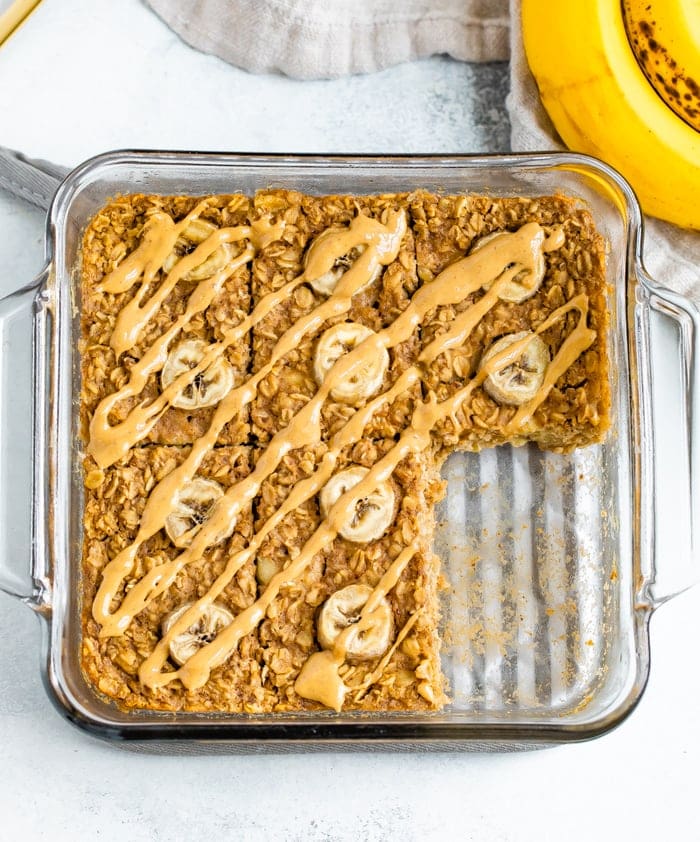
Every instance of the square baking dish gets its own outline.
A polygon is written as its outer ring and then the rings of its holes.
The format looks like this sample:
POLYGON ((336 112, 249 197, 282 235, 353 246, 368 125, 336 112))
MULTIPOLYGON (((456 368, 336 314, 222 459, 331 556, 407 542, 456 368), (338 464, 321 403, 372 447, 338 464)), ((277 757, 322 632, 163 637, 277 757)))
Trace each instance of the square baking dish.
POLYGON ((641 264, 642 216, 629 186, 613 170, 591 158, 572 154, 478 157, 339 157, 117 152, 93 158, 70 173, 58 190, 49 213, 46 268, 34 282, 0 303, 2 406, 0 413, 0 510, 5 524, 31 518, 30 575, 8 569, 9 529, 2 541, 0 585, 35 609, 44 622, 44 673, 49 694, 66 718, 98 736, 139 741, 311 742, 315 745, 348 742, 494 747, 580 740, 602 734, 623 720, 641 696, 649 671, 648 623, 653 609, 690 583, 693 533, 698 536, 698 421, 696 405, 699 314, 693 304, 649 279, 641 264), (442 596, 442 666, 449 683, 450 703, 438 713, 313 712, 261 715, 140 711, 125 712, 97 697, 85 683, 79 665, 80 613, 78 580, 82 539, 82 475, 78 432, 79 358, 79 250, 84 226, 111 196, 133 192, 197 195, 253 191, 273 185, 314 194, 395 192, 423 188, 438 192, 533 197, 560 192, 581 199, 589 208, 608 245, 612 427, 603 443, 567 454, 544 453, 530 446, 451 455, 443 471, 449 492, 439 508, 436 546, 449 587, 442 596), (11 376, 22 354, 32 355, 33 389, 10 402, 5 398, 19 388, 11 376), (17 462, 23 458, 32 462, 31 503, 22 499, 17 462), (670 570, 657 571, 657 562, 663 555, 670 570))

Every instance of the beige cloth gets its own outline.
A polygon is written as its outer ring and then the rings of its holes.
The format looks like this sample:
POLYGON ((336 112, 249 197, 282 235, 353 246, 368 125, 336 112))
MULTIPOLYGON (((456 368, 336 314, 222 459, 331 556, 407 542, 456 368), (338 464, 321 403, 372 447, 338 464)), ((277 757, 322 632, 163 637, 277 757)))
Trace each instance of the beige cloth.
POLYGON ((254 73, 280 72, 301 79, 335 78, 356 73, 369 73, 403 62, 440 53, 465 61, 507 60, 508 56, 508 0, 328 0, 145 0, 155 12, 188 44, 254 73))
MULTIPOLYGON (((535 81, 527 65, 521 37, 520 0, 511 0, 511 89, 506 102, 511 122, 511 143, 513 151, 540 151, 564 148, 540 101, 535 81)), ((696 303, 700 304, 700 232, 687 231, 669 223, 646 217, 645 224, 644 259, 647 271, 655 280, 692 298, 696 303)))

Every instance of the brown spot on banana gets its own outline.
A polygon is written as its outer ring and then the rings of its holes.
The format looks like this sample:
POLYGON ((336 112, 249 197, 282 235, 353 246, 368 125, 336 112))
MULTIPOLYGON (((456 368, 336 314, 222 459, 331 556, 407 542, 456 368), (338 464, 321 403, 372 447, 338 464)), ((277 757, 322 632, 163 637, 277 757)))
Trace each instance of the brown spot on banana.
POLYGON ((699 6, 683 0, 666 0, 654 2, 647 0, 623 0, 623 16, 626 33, 636 59, 645 76, 658 95, 673 112, 696 130, 700 132, 700 86, 694 77, 700 70, 700 46, 697 42, 697 35, 700 31, 699 6))

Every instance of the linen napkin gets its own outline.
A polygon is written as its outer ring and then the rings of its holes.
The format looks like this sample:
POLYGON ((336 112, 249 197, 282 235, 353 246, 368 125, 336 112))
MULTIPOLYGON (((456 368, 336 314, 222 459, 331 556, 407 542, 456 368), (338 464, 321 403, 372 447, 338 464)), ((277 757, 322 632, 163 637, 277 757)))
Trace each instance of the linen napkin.
POLYGON ((508 0, 381 0, 146 0, 148 5, 189 45, 254 73, 280 72, 299 79, 335 78, 356 73, 369 73, 403 62, 440 53, 465 61, 505 60, 508 56, 508 0))
MULTIPOLYGON (((510 64, 511 88, 506 103, 511 123, 511 144, 513 151, 541 151, 565 148, 557 134, 541 103, 536 83, 527 64, 521 34, 521 0, 510 0, 511 21, 510 64)), ((647 270, 655 280, 693 299, 696 304, 700 304, 700 232, 689 231, 656 219, 645 217, 644 262, 647 270)))

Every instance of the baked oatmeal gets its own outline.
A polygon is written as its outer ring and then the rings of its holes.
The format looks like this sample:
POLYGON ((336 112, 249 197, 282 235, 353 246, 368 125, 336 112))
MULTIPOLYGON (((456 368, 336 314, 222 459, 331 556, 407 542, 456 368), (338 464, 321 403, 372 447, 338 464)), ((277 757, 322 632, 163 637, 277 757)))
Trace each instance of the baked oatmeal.
MULTIPOLYGON (((126 604, 125 597, 139 597, 139 591, 153 576, 169 569, 192 542, 219 498, 251 472, 251 449, 246 446, 219 446, 206 454, 193 480, 183 483, 171 512, 159 530, 148 529, 149 516, 144 516, 152 490, 166 477, 184 466, 192 448, 154 445, 132 449, 126 459, 100 470, 88 456, 86 463, 84 533, 83 598, 87 604, 100 604, 105 615, 126 604), (114 594, 99 592, 106 568, 115 561, 128 560, 128 569, 114 594)), ((138 667, 154 646, 164 619, 180 605, 202 597, 222 572, 229 557, 244 548, 253 534, 252 506, 248 505, 201 555, 177 571, 173 586, 163 590, 133 617, 123 633, 98 641, 100 626, 93 617, 84 617, 84 666, 92 682, 102 692, 128 706, 181 706, 168 687, 146 697, 138 680, 138 667)), ((256 600, 255 564, 251 561, 241 567, 217 599, 217 603, 230 613, 238 613, 256 600)), ((186 704, 207 704, 196 694, 188 698, 186 704)))
POLYGON ((120 197, 95 217, 85 233, 82 270, 81 415, 86 456, 82 590, 84 675, 96 692, 125 708, 259 714, 309 710, 407 711, 440 709, 449 698, 440 667, 439 612, 440 562, 431 551, 435 505, 442 493, 439 466, 451 450, 533 441, 543 448, 568 450, 601 440, 610 424, 604 247, 587 210, 565 196, 530 199, 435 195, 427 193, 319 197, 270 188, 250 197, 120 197))
MULTIPOLYGON (((294 689, 300 670, 318 648, 317 637, 333 625, 328 606, 332 596, 338 603, 339 618, 358 613, 367 597, 393 565, 397 580, 382 603, 388 612, 375 629, 368 629, 354 645, 353 655, 342 671, 342 679, 350 689, 343 708, 401 709, 410 694, 411 709, 432 708, 444 695, 436 657, 437 643, 438 566, 430 553, 429 542, 422 537, 432 524, 434 503, 442 488, 432 472, 432 460, 422 453, 401 460, 389 480, 379 485, 376 494, 364 501, 367 511, 358 506, 353 522, 312 558, 298 579, 285 585, 259 629, 260 640, 268 649, 269 678, 291 709, 305 705, 294 689), (399 643, 384 671, 382 683, 369 683, 380 657, 395 642, 399 643), (414 670, 425 661, 422 681, 406 681, 406 670, 414 670), (377 637, 380 645, 374 652, 371 647, 377 637), (389 677, 398 675, 398 685, 389 677)), ((293 490, 299 488, 301 481, 318 475, 321 490, 290 510, 269 532, 256 555, 256 575, 260 586, 266 588, 273 576, 286 569, 320 527, 336 494, 349 487, 394 446, 393 440, 370 441, 365 439, 341 451, 334 463, 331 479, 324 483, 324 456, 329 456, 327 447, 306 448, 291 452, 264 482, 256 508, 256 532, 260 533, 283 508, 293 490)))
MULTIPOLYGON (((271 213, 285 221, 281 239, 260 250, 252 262, 252 295, 254 305, 288 287, 289 293, 253 328, 253 372, 275 364, 261 382, 251 412, 253 434, 264 442, 287 423, 317 392, 324 372, 340 354, 391 324, 406 307, 418 285, 413 234, 407 224, 408 195, 311 197, 287 190, 260 191, 254 198, 254 212, 263 216, 271 213), (364 251, 363 259, 376 256, 363 287, 345 301, 329 294, 364 251), (319 263, 324 239, 339 231, 353 236, 356 228, 361 245, 347 248, 339 240, 340 255, 329 255, 329 269, 319 263), (279 339, 292 328, 299 331, 288 352, 280 355, 279 339), (305 269, 308 282, 299 283, 305 269), (320 326, 315 320, 326 315, 320 326)), ((323 430, 331 435, 352 416, 356 404, 374 391, 386 391, 403 371, 417 360, 418 338, 416 333, 398 345, 384 350, 373 365, 351 378, 324 399, 321 414, 323 430)), ((394 436, 408 424, 415 400, 421 396, 419 384, 403 391, 392 403, 377 409, 366 428, 366 435, 374 437, 394 436)))
POLYGON ((608 424, 609 393, 605 344, 608 324, 603 243, 588 212, 566 196, 541 199, 503 198, 496 201, 485 197, 418 194, 410 205, 416 240, 417 272, 426 286, 455 261, 497 237, 499 232, 516 230, 527 224, 539 223, 543 233, 555 231, 563 239, 557 248, 545 249, 533 280, 523 272, 495 293, 495 301, 480 317, 470 334, 452 347, 436 355, 434 350, 460 319, 468 317, 477 301, 485 299, 483 287, 457 303, 441 305, 428 315, 421 328, 421 348, 429 363, 424 383, 442 401, 462 388, 465 380, 475 376, 487 350, 504 337, 534 331, 545 345, 538 350, 549 363, 579 322, 595 334, 591 342, 562 372, 541 404, 514 429, 511 423, 520 405, 498 395, 498 388, 479 388, 455 415, 438 424, 439 438, 448 450, 456 445, 470 449, 520 440, 536 441, 547 449, 571 449, 598 440, 608 424))
MULTIPOLYGON (((83 382, 80 419, 87 440, 89 423, 123 423, 140 404, 149 404, 153 411, 144 415, 143 423, 150 425, 144 440, 164 444, 190 444, 209 430, 217 402, 225 390, 242 383, 249 368, 250 350, 247 342, 232 342, 216 365, 171 399, 158 413, 159 394, 186 368, 190 367, 211 343, 225 341, 227 332, 241 323, 250 311, 250 251, 241 235, 249 217, 249 200, 241 195, 215 197, 198 213, 198 200, 187 197, 130 196, 115 200, 92 220, 84 236, 81 286, 82 358, 83 382), (144 272, 142 283, 136 286, 130 276, 131 265, 157 222, 170 219, 172 249, 144 272), (223 243, 204 259, 197 257, 197 248, 221 228, 231 230, 232 241, 223 243), (143 359, 171 331, 169 365, 160 367, 143 359), (191 300, 199 280, 214 278, 204 301, 191 300), (172 220, 185 221, 178 233, 172 220), (98 405, 106 417, 94 417, 98 405)), ((248 440, 247 413, 240 413, 234 421, 225 425, 217 441, 233 445, 248 440)))

